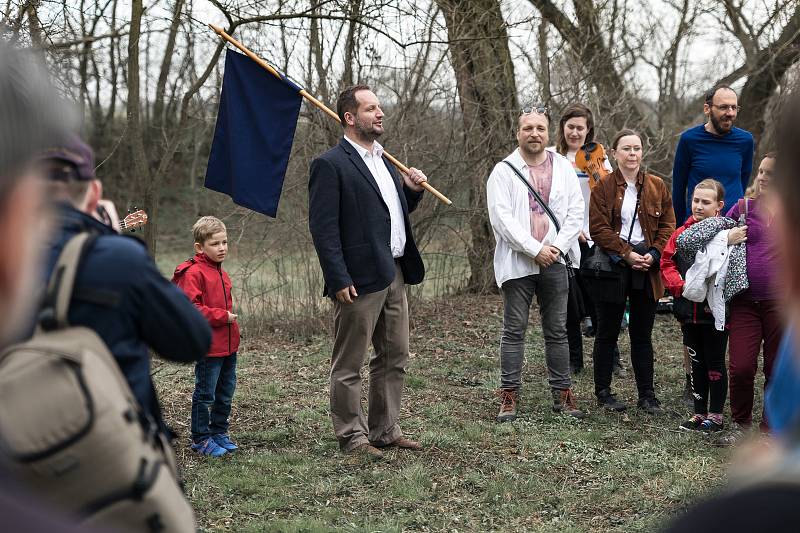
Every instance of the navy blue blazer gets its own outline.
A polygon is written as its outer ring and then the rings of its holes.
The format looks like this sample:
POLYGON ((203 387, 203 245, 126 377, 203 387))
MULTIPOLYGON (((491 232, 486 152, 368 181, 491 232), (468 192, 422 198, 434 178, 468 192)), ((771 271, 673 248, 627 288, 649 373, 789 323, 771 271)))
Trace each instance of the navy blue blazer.
MULTIPOLYGON (((395 276, 395 262, 390 249, 391 227, 389 210, 382 197, 377 183, 358 152, 348 141, 342 138, 339 144, 312 161, 310 169, 309 190, 309 226, 325 281, 324 295, 334 297, 336 292, 351 285, 355 286, 359 295, 381 291, 390 285, 395 276)), ((408 214, 414 210, 421 199, 422 193, 413 191, 406 187, 398 170, 384 157, 384 162, 394 180, 402 207, 406 236, 406 243, 403 256, 398 259, 406 284, 418 284, 424 279, 424 266, 414 239, 408 214)))

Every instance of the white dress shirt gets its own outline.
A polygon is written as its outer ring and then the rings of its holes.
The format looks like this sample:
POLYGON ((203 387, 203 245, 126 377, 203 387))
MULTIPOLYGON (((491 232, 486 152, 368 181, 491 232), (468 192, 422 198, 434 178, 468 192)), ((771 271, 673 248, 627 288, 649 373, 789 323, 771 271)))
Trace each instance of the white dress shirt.
POLYGON ((621 209, 621 227, 620 236, 623 240, 628 241, 628 236, 631 235, 629 245, 636 245, 644 242, 645 240, 638 216, 635 217, 632 232, 631 227, 632 218, 634 218, 637 200, 637 189, 635 184, 625 183, 627 185, 621 209))
POLYGON ((370 152, 346 136, 344 137, 357 151, 362 158, 378 186, 383 200, 389 210, 391 225, 391 235, 390 246, 393 257, 398 258, 403 256, 406 242, 406 234, 401 203, 392 177, 382 157, 384 149, 377 141, 373 141, 373 146, 370 152))

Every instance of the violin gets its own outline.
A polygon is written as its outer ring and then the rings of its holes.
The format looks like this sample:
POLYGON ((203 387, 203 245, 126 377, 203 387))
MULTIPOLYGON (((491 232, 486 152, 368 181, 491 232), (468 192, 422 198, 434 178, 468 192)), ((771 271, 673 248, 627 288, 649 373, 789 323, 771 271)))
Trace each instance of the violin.
POLYGON ((610 173, 605 166, 606 156, 606 152, 602 144, 594 142, 589 142, 584 145, 577 151, 575 159, 575 166, 589 176, 589 185, 590 191, 596 186, 600 179, 610 173))

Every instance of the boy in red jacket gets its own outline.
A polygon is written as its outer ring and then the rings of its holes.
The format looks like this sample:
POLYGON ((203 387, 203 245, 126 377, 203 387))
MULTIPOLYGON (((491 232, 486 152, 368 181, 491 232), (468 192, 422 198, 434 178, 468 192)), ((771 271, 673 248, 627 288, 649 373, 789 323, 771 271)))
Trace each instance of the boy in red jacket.
POLYGON ((238 448, 228 436, 229 418, 236 381, 236 362, 240 338, 236 315, 232 313, 231 282, 229 276, 222 268, 228 247, 226 227, 218 218, 204 215, 192 227, 194 240, 195 256, 176 267, 173 280, 187 295, 192 302, 208 321, 212 329, 212 343, 207 357, 195 364, 195 388, 192 398, 191 430, 192 434, 192 449, 205 456, 219 457, 238 448))

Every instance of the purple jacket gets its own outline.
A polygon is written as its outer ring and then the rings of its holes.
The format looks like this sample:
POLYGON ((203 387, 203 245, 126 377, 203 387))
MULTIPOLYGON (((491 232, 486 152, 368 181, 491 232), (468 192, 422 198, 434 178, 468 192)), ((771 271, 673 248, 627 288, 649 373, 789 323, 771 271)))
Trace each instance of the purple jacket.
POLYGON ((761 203, 754 199, 744 199, 733 206, 728 212, 726 216, 737 221, 740 215, 740 207, 747 203, 746 223, 748 227, 747 233, 746 252, 747 274, 750 287, 739 296, 750 300, 770 300, 779 299, 779 293, 777 280, 778 270, 778 248, 774 240, 773 234, 770 230, 771 214, 761 207, 761 203))

